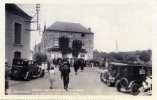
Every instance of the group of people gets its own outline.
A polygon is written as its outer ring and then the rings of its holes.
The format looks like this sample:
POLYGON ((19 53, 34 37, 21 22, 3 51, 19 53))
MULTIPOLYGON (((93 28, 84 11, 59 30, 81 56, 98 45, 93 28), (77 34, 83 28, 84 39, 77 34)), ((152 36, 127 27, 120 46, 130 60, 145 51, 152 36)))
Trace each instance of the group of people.
POLYGON ((85 66, 86 66, 86 64, 85 60, 81 59, 76 59, 78 60, 75 60, 73 65, 74 67, 75 74, 76 76, 79 68, 82 70, 80 71, 83 71, 85 66))
MULTIPOLYGON (((70 66, 73 66, 74 68, 75 74, 76 76, 79 68, 80 68, 82 72, 84 70, 85 64, 84 60, 82 59, 78 59, 74 61, 73 65, 71 65, 68 59, 64 59, 58 63, 59 70, 61 75, 61 79, 63 80, 63 85, 65 90, 68 90, 69 79, 69 75, 71 71, 70 68, 70 66)), ((51 64, 49 60, 47 64, 48 68, 49 78, 50 85, 50 89, 53 89, 53 85, 55 81, 56 77, 55 73, 56 75, 56 65, 57 67, 56 63, 53 62, 55 62, 54 60, 51 64)))

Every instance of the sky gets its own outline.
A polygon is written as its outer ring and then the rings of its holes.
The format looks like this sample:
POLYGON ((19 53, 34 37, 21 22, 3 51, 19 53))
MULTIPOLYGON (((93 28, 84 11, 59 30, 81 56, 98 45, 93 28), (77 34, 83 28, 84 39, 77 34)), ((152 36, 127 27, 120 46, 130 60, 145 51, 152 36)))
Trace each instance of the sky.
MULTIPOLYGON (((55 22, 58 21, 68 22, 79 23, 86 27, 86 28, 90 27, 92 31, 93 33, 94 31, 94 49, 101 51, 107 52, 111 52, 117 50, 116 47, 116 42, 117 40, 118 47, 118 51, 125 51, 144 50, 151 49, 152 47, 152 16, 153 12, 152 7, 149 3, 139 2, 138 3, 134 2, 135 3, 90 3, 92 4, 85 3, 69 4, 65 3, 59 4, 40 4, 40 12, 39 16, 41 27, 41 29, 43 29, 44 25, 49 26, 55 22)), ((34 15, 35 13, 35 5, 27 4, 19 4, 19 8, 20 7, 30 15, 34 15)), ((39 42, 41 37, 42 33, 38 34, 40 33, 31 32, 31 48, 33 48, 34 44, 39 42)), ((34 28, 35 24, 32 24, 32 28, 34 28)))

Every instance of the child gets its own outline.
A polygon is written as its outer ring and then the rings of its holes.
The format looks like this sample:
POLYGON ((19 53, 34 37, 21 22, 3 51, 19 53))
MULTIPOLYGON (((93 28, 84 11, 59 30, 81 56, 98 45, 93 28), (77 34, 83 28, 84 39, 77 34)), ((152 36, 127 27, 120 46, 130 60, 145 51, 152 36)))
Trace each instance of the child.
POLYGON ((49 71, 49 77, 50 85, 50 89, 53 89, 53 84, 55 80, 55 70, 54 66, 52 66, 49 71))

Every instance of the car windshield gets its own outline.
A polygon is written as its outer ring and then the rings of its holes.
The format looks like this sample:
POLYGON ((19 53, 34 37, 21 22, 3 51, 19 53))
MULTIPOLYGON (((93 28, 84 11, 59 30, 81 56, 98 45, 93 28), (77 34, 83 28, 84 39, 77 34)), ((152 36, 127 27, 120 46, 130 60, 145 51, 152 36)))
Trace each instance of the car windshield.
POLYGON ((20 60, 22 59, 18 60, 20 59, 16 60, 13 60, 13 65, 16 65, 18 67, 22 67, 24 65, 28 65, 28 62, 24 60, 20 60))
POLYGON ((23 61, 19 60, 17 60, 13 62, 13 65, 23 65, 23 61))
POLYGON ((29 65, 33 64, 33 61, 29 61, 28 63, 29 65))

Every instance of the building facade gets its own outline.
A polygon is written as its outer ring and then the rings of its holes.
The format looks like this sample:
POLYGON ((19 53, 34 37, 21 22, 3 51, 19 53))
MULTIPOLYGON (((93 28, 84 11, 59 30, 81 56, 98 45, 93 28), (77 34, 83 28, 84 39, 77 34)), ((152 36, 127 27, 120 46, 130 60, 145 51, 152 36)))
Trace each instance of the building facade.
MULTIPOLYGON (((85 58, 83 59, 89 60, 93 59, 93 51, 94 37, 94 33, 90 31, 92 30, 89 27, 88 29, 81 25, 82 24, 77 23, 61 22, 55 22, 55 23, 51 25, 51 26, 47 28, 45 26, 44 30, 45 29, 43 33, 40 45, 40 51, 43 52, 47 53, 51 58, 57 58, 62 57, 62 55, 60 51, 58 50, 59 46, 59 38, 62 37, 66 37, 70 40, 69 43, 69 47, 72 48, 72 43, 74 40, 78 40, 82 42, 83 45, 82 48, 86 52, 81 52, 78 57, 81 58, 85 58)), ((68 53, 67 56, 68 58, 72 58, 72 53, 68 53)))
POLYGON ((13 4, 6 4, 5 7, 5 39, 5 60, 9 63, 7 64, 12 65, 12 61, 14 58, 18 58, 29 59, 31 58, 30 41, 30 22, 32 17, 30 16, 26 13, 20 8, 17 5, 13 4))

